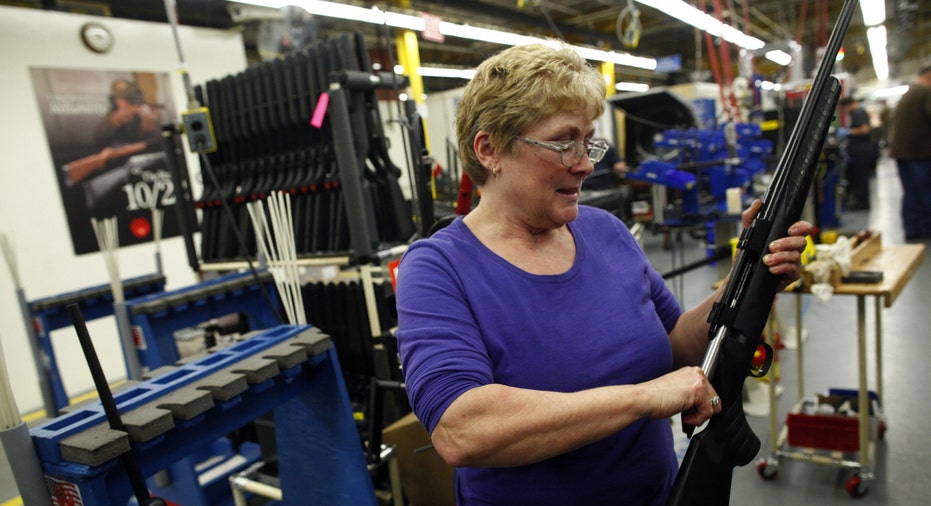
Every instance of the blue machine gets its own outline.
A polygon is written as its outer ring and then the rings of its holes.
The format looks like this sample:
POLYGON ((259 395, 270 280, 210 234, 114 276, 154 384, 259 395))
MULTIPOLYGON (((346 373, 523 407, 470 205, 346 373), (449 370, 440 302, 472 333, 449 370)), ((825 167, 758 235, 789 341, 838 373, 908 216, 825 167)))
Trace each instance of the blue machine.
MULTIPOLYGON (((137 347, 141 364, 152 370, 162 366, 175 364, 180 358, 174 339, 174 332, 182 328, 192 327, 209 320, 233 313, 241 313, 246 315, 252 328, 269 328, 281 323, 264 297, 259 285, 249 272, 234 273, 177 290, 156 293, 127 300, 126 305, 134 341, 137 347)), ((259 271, 258 277, 271 301, 277 307, 277 296, 272 275, 266 271, 259 271)))
POLYGON ((686 220, 727 212, 726 192, 730 188, 749 189, 755 175, 766 170, 773 152, 772 142, 761 137, 762 130, 758 124, 729 123, 714 129, 708 130, 695 128, 666 130, 654 143, 657 153, 656 158, 642 161, 638 169, 627 173, 627 177, 665 186, 682 192, 681 218, 686 220))
MULTIPOLYGON (((173 339, 173 331, 232 313, 242 313, 248 316, 254 328, 268 328, 280 323, 262 296, 258 285, 249 273, 234 273, 188 287, 168 292, 164 291, 166 280, 160 273, 123 280, 123 288, 134 339, 141 364, 151 369, 173 364, 180 358, 173 339)), ((70 402, 60 376, 50 334, 55 330, 72 326, 67 309, 68 304, 77 303, 87 321, 114 315, 113 297, 109 283, 66 293, 25 302, 26 316, 32 320, 26 328, 42 354, 43 369, 38 372, 47 377, 54 406, 46 406, 49 415, 53 416, 70 402)), ((271 274, 262 271, 259 276, 274 305, 278 303, 271 274)), ((123 350, 124 354, 132 350, 123 350)))
POLYGON ((132 450, 153 495, 187 506, 228 504, 208 491, 213 487, 230 488, 225 474, 211 483, 200 483, 210 471, 192 473, 193 463, 206 446, 216 444, 224 435, 273 410, 283 505, 326 504, 376 505, 374 490, 338 360, 328 336, 307 325, 280 325, 117 393, 114 397, 127 431, 110 430, 102 405, 98 402, 74 410, 29 430, 53 496, 60 504, 113 505, 125 506, 133 494, 128 476, 120 461, 122 455, 132 450), (153 478, 162 471, 168 471, 169 485, 153 478))
MULTIPOLYGON (((71 326, 72 322, 66 308, 69 304, 76 303, 87 321, 100 318, 114 314, 113 297, 110 284, 104 284, 58 295, 38 299, 25 303, 28 317, 31 318, 31 326, 27 324, 28 333, 38 344, 39 351, 43 354, 43 367, 38 373, 46 375, 55 406, 45 406, 49 416, 53 416, 70 403, 60 377, 50 334, 54 330, 71 326)), ((165 278, 161 273, 122 280, 125 298, 138 297, 161 292, 165 285, 165 278)))
MULTIPOLYGON (((278 300, 272 276, 268 271, 259 271, 258 280, 250 273, 233 273, 177 290, 164 291, 164 277, 127 280, 124 284, 129 298, 125 303, 135 348, 123 353, 137 353, 140 363, 151 371, 181 364, 174 332, 235 313, 244 316, 252 329, 273 328, 280 324, 274 308, 278 308, 278 300)), ((227 477, 260 460, 262 456, 258 444, 245 442, 235 449, 225 435, 272 409, 272 405, 263 411, 252 413, 252 418, 240 419, 238 425, 223 420, 224 431, 206 431, 198 421, 203 415, 168 419, 168 427, 197 427, 196 434, 184 439, 184 457, 164 461, 163 473, 149 485, 159 495, 186 506, 211 506, 230 503, 232 497, 227 477)), ((71 324, 65 305, 78 301, 88 320, 113 313, 113 298, 106 286, 33 302, 31 309, 44 346, 49 347, 48 331, 71 324)), ((57 405, 64 414, 34 434, 37 446, 49 428, 63 427, 74 420, 76 406, 70 406, 56 374, 52 377, 57 405)), ((44 461, 58 462, 63 457, 51 449, 56 446, 43 443, 44 461)), ((242 401, 241 394, 227 398, 213 399, 226 409, 242 401)), ((53 479, 57 491, 80 490, 83 485, 63 484, 53 479)), ((263 347, 259 338, 251 345, 237 345, 230 350, 244 349, 253 352, 263 347)), ((54 429, 52 438, 65 437, 88 428, 82 425, 64 433, 54 429)), ((96 468, 105 465, 84 454, 82 465, 96 468)), ((231 359, 220 359, 220 353, 209 357, 214 363, 230 365, 231 359)), ((179 377, 177 370, 166 378, 155 378, 154 382, 163 383, 179 377)), ((274 384, 265 380, 265 386, 249 384, 253 390, 260 391, 274 384)), ((155 442, 133 440, 134 446, 147 447, 155 442)), ((105 485, 93 485, 108 489, 107 495, 114 490, 106 477, 105 485)), ((87 409, 80 409, 88 421, 100 422, 94 417, 89 417, 87 409)), ((289 416, 275 425, 290 425, 289 416)), ((110 502, 89 502, 85 499, 84 504, 110 504, 110 502)), ((353 425, 353 441, 358 441, 357 431, 353 425)), ((131 410, 138 406, 131 402, 126 408, 131 410)), ((120 398, 134 395, 123 392, 120 398)), ((68 463, 66 476, 73 467, 68 463)), ((102 470, 87 470, 96 474, 102 470)), ((245 356, 239 352, 237 360, 245 356)), ((277 394, 268 394, 275 400, 277 394)), ((102 492, 93 492, 91 498, 102 492)), ((126 505, 125 501, 112 503, 126 505)))

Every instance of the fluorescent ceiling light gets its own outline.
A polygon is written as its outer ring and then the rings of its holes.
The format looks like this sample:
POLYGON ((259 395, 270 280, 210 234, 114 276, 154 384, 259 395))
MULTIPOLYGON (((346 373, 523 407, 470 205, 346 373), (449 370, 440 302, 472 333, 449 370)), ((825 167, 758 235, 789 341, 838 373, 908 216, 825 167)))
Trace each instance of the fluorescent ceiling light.
POLYGON ((455 78, 467 80, 473 79, 477 71, 474 69, 458 69, 434 67, 427 67, 421 66, 418 70, 418 74, 424 77, 455 78))
POLYGON ((649 85, 641 83, 627 82, 620 82, 615 85, 615 89, 618 91, 644 92, 649 90, 649 85))
POLYGON ((783 66, 787 66, 791 63, 792 59, 791 55, 781 50, 773 50, 765 53, 765 57, 771 61, 783 66))
MULTIPOLYGON (((469 80, 475 77, 476 69, 461 69, 423 66, 418 69, 419 76, 425 77, 450 78, 469 80)), ((649 90, 650 86, 642 83, 626 82, 620 82, 615 85, 616 91, 623 91, 644 92, 649 90)))
POLYGON ((886 28, 883 25, 871 27, 867 29, 867 36, 874 69, 877 79, 881 81, 886 80, 889 75, 888 56, 886 50, 887 37, 886 28))
POLYGON ((762 40, 745 34, 732 26, 723 24, 712 16, 680 0, 636 0, 637 2, 654 8, 714 36, 720 37, 729 42, 749 50, 761 49, 765 44, 762 40))
POLYGON ((770 81, 757 81, 757 85, 763 90, 770 91, 777 91, 781 89, 781 85, 770 81))
MULTIPOLYGON (((366 8, 316 0, 231 0, 238 3, 278 9, 288 6, 300 7, 310 14, 376 24, 385 24, 389 26, 415 31, 424 31, 425 23, 422 17, 383 11, 376 7, 366 8)), ((512 46, 534 43, 553 44, 547 39, 508 32, 446 22, 440 22, 439 31, 446 36, 489 42, 512 46)), ((576 46, 570 46, 587 59, 652 70, 656 68, 656 62, 654 58, 639 57, 625 53, 620 53, 576 46)))
POLYGON ((885 20, 885 0, 860 0, 859 3, 860 6, 864 24, 868 27, 882 24, 885 20))
POLYGON ((529 36, 489 29, 468 25, 460 25, 449 22, 440 21, 439 26, 439 30, 443 35, 473 40, 486 41, 503 45, 514 46, 545 42, 541 38, 529 36))
POLYGON ((618 65, 634 67, 653 71, 656 67, 656 59, 636 56, 626 53, 621 53, 577 46, 572 46, 583 58, 596 61, 602 61, 618 65))
MULTIPOLYGON (((312 14, 349 20, 355 20, 370 23, 385 23, 385 16, 383 12, 377 9, 315 0, 242 0, 233 0, 234 2, 276 9, 292 6, 301 8, 312 14)), ((410 20, 394 19, 393 21, 399 21, 406 24, 410 20)), ((422 29, 425 22, 421 20, 420 24, 422 29)), ((405 17, 417 19, 413 15, 405 17)))
POLYGON ((909 85, 901 85, 877 90, 871 93, 871 98, 887 98, 896 96, 900 96, 906 93, 909 89, 909 85))

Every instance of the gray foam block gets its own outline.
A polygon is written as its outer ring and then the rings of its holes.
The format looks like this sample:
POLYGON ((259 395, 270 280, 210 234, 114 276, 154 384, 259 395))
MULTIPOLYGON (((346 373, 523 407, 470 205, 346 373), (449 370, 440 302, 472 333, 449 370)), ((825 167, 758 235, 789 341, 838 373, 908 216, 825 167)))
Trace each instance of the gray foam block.
POLYGON ((213 407, 214 403, 210 392, 197 389, 190 385, 165 395, 153 403, 157 407, 165 409, 170 411, 175 419, 185 420, 189 420, 205 412, 213 407))
POLYGON ((220 402, 229 400, 242 393, 248 389, 248 383, 246 377, 242 374, 231 371, 236 366, 231 366, 231 368, 221 370, 197 381, 192 385, 196 389, 210 392, 213 399, 220 402))
POLYGON ((125 429, 132 441, 141 442, 147 442, 171 430, 174 426, 174 420, 171 411, 157 407, 159 401, 155 401, 125 413, 121 418, 125 429))
POLYGON ((63 459, 67 461, 90 466, 99 466, 116 458, 130 450, 129 438, 126 432, 111 429, 106 422, 94 426, 89 429, 63 439, 59 443, 63 459))
POLYGON ((246 378, 249 384, 257 384, 262 383, 278 375, 280 371, 276 360, 272 359, 264 358, 260 356, 253 356, 245 359, 234 365, 230 368, 233 372, 243 374, 246 378))
POLYGON ((260 353, 262 357, 276 360, 280 369, 289 369, 307 361, 308 357, 306 349, 301 346, 294 346, 289 340, 278 344, 260 353))
POLYGON ((304 348, 309 356, 315 356, 325 352, 332 346, 330 337, 315 327, 312 327, 299 334, 286 342, 290 343, 294 346, 299 346, 304 348))

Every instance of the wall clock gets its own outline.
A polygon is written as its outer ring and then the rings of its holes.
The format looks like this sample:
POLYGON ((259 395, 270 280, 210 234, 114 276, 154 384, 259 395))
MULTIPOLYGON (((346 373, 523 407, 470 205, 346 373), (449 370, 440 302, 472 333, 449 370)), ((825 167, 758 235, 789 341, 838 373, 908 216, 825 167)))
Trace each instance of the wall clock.
POLYGON ((91 22, 84 24, 81 28, 81 38, 86 47, 97 53, 106 53, 112 48, 114 41, 112 34, 106 27, 98 23, 91 22))

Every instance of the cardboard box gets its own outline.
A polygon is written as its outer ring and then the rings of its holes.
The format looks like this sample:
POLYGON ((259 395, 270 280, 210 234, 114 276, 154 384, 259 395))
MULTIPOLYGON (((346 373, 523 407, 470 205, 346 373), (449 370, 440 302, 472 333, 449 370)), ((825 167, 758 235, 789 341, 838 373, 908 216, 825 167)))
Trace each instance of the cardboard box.
POLYGON ((433 448, 429 434, 412 412, 384 429, 382 435, 383 444, 395 445, 400 472, 402 489, 410 506, 455 506, 453 468, 442 459, 433 448))

